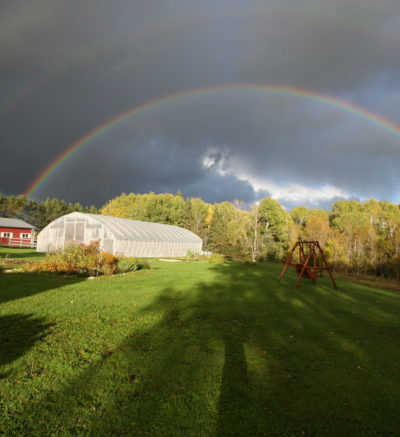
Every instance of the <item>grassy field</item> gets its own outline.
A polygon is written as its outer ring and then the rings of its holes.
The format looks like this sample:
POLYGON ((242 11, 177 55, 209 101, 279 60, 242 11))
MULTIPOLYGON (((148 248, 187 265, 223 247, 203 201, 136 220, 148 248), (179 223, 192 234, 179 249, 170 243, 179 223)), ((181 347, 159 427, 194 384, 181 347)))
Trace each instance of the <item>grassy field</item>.
POLYGON ((37 253, 34 249, 26 248, 18 248, 0 247, 0 261, 1 259, 10 258, 16 259, 33 260, 37 260, 42 259, 46 256, 45 255, 41 253, 37 253))
POLYGON ((90 279, 13 273, 0 275, 0 434, 39 436, 58 435, 219 436, 398 436, 400 431, 400 317, 400 294, 338 279, 339 290, 332 289, 326 277, 314 285, 305 279, 298 289, 292 288, 295 272, 288 273, 280 284, 277 279, 281 266, 260 264, 254 266, 234 263, 217 266, 204 263, 171 263, 154 261, 152 270, 105 278, 90 279))

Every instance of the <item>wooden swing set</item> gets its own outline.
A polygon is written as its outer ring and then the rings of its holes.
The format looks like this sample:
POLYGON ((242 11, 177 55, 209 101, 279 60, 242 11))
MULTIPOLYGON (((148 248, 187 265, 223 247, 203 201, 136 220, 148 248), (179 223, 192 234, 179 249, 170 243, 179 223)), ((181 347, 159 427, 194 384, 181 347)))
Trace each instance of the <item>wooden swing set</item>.
POLYGON ((279 278, 279 282, 283 278, 288 266, 292 266, 296 268, 298 276, 295 285, 296 289, 303 277, 311 279, 315 283, 318 275, 322 277, 323 271, 327 271, 335 289, 337 289, 336 282, 328 265, 323 251, 318 241, 297 241, 293 248, 289 253, 288 257, 279 278), (297 248, 298 250, 298 255, 299 263, 295 263, 291 262, 297 248), (323 265, 319 267, 318 262, 319 258, 323 265))

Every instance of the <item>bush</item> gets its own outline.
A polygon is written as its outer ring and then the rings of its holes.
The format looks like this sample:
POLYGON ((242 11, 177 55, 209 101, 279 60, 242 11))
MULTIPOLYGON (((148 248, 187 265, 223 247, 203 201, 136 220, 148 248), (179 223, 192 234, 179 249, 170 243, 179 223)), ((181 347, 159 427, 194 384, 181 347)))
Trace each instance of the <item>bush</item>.
POLYGON ((49 255, 45 260, 37 262, 25 263, 24 270, 28 272, 58 273, 71 274, 79 274, 87 276, 108 275, 150 268, 150 264, 148 260, 144 259, 140 261, 132 257, 118 257, 108 253, 101 253, 99 249, 99 241, 92 242, 87 245, 83 244, 78 245, 74 244, 69 245, 58 251, 53 255, 49 255))
POLYGON ((99 272, 105 275, 111 275, 117 272, 118 268, 118 258, 115 256, 111 254, 107 253, 102 253, 100 254, 99 265, 99 272))
POLYGON ((91 276, 100 274, 111 275, 117 271, 117 257, 111 254, 99 252, 99 241, 92 242, 87 245, 83 244, 77 245, 71 244, 58 251, 53 255, 49 255, 46 259, 42 261, 25 264, 25 271, 30 272, 62 273, 73 274, 81 274, 91 276))
POLYGON ((215 253, 209 256, 208 261, 209 263, 216 264, 223 264, 225 263, 225 259, 224 255, 215 253))
POLYGON ((182 261, 199 261, 199 254, 195 253, 192 250, 188 249, 187 252, 186 256, 181 258, 182 261))
POLYGON ((188 249, 187 254, 185 257, 179 257, 179 260, 186 262, 191 262, 204 261, 208 260, 208 255, 205 255, 200 253, 196 253, 188 249))
POLYGON ((150 268, 150 262, 146 259, 142 259, 138 260, 137 258, 133 257, 119 257, 117 260, 117 272, 119 273, 123 273, 141 270, 150 268))
POLYGON ((251 265, 255 265, 256 263, 253 259, 251 255, 244 255, 241 260, 244 264, 251 265))

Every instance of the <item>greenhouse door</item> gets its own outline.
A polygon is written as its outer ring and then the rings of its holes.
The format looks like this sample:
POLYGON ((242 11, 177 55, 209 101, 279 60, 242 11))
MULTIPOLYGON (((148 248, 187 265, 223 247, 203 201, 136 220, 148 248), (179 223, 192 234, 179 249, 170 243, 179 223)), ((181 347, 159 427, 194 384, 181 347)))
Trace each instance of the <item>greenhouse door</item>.
POLYGON ((102 251, 108 253, 113 254, 113 250, 114 242, 112 239, 104 239, 103 242, 103 246, 102 251))
POLYGON ((82 243, 84 242, 85 224, 85 223, 80 222, 82 223, 67 223, 65 229, 65 237, 64 239, 65 243, 72 243, 70 242, 82 243))
POLYGON ((76 223, 75 232, 75 237, 74 239, 76 243, 84 243, 84 239, 85 223, 76 223))
POLYGON ((65 227, 65 235, 64 240, 66 244, 70 243, 74 241, 74 223, 67 223, 65 227))

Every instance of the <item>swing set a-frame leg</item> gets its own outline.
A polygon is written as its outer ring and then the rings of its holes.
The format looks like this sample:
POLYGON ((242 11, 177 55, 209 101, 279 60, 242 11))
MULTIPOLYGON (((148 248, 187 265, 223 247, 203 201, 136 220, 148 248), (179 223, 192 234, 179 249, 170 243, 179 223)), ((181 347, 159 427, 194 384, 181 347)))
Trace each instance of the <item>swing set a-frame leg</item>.
POLYGON ((298 241, 290 252, 289 254, 286 262, 279 277, 279 282, 282 279, 292 258, 294 252, 296 248, 299 244, 298 241))
POLYGON ((311 254, 311 250, 305 261, 300 272, 299 272, 297 280, 295 286, 295 288, 297 288, 300 282, 303 275, 305 269, 308 264, 310 258, 312 253, 311 254))
POLYGON ((327 270, 332 282, 335 289, 337 289, 337 286, 334 278, 326 260, 324 253, 318 242, 318 247, 320 251, 321 257, 325 265, 326 269, 327 270))

